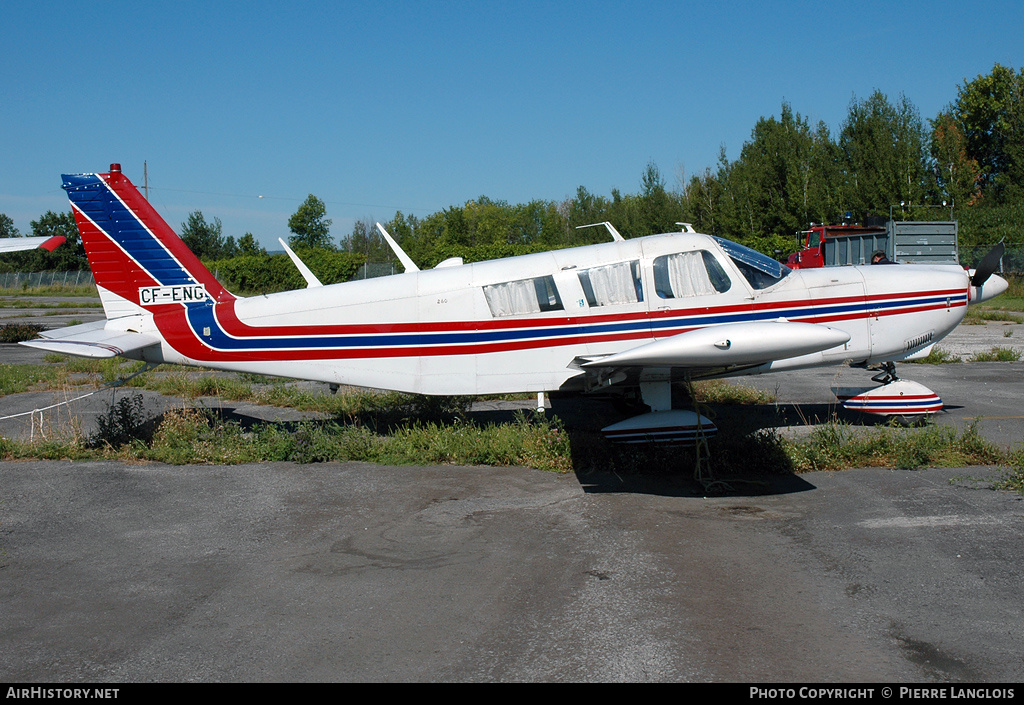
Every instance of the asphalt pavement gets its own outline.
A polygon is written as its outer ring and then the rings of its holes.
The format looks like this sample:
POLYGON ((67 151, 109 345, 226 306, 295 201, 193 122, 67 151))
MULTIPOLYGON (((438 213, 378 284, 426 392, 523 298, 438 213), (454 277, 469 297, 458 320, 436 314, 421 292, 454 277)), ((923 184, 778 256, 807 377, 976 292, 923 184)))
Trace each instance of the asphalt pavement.
POLYGON ((636 481, 611 475, 558 475, 525 468, 378 466, 354 463, 183 466, 32 461, 2 464, 0 524, 0 680, 15 682, 537 681, 612 682, 1019 683, 1024 675, 1024 614, 1021 610, 1024 508, 1020 495, 986 489, 992 469, 898 471, 878 469, 802 475, 750 494, 705 498, 668 479, 636 481))

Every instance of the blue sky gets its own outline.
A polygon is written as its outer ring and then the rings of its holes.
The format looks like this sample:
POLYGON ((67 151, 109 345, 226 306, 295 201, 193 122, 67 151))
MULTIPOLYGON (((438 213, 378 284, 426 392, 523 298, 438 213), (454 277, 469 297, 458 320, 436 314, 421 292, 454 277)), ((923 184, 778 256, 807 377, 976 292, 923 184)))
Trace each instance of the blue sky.
POLYGON ((482 195, 512 203, 569 198, 581 184, 594 194, 636 193, 646 164, 656 163, 670 187, 716 163, 721 146, 734 159, 760 116, 778 115, 784 100, 803 116, 838 131, 851 102, 879 89, 894 100, 903 93, 928 120, 955 98, 958 86, 999 64, 1024 67, 1024 3, 1018 2, 601 2, 385 2, 57 2, 5 0, 0 9, 0 207, 26 235, 41 213, 70 209, 60 187, 60 173, 103 171, 116 161, 140 188, 147 162, 151 201, 176 230, 194 209, 221 219, 226 236, 252 232, 265 246, 288 234, 287 220, 310 192, 325 200, 335 239, 349 233, 355 219, 389 220, 397 210, 422 216, 482 195))

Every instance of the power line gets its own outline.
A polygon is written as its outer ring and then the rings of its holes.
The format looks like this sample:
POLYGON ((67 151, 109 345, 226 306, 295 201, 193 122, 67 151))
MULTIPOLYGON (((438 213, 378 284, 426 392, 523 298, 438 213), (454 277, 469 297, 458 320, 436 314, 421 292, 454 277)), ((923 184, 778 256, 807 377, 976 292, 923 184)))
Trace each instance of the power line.
MULTIPOLYGON (((250 199, 278 200, 296 202, 304 202, 306 198, 287 197, 267 195, 238 194, 215 192, 211 192, 150 186, 148 190, 210 196, 250 199)), ((322 201, 327 205, 369 208, 390 208, 411 212, 432 210, 427 208, 409 208, 401 206, 382 204, 372 204, 336 201, 322 201)))

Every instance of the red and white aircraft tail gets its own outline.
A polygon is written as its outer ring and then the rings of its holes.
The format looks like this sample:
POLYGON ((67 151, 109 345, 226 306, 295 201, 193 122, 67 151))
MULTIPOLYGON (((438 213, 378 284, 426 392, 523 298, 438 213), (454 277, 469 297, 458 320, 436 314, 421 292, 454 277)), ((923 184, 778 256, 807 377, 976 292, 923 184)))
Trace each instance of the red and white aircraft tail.
POLYGON ((112 164, 109 173, 64 175, 63 181, 101 299, 107 320, 43 333, 45 340, 29 341, 27 345, 59 352, 92 357, 137 356, 142 349, 159 346, 161 336, 149 321, 154 316, 171 308, 180 312, 180 302, 233 299, 121 171, 119 164, 112 164))

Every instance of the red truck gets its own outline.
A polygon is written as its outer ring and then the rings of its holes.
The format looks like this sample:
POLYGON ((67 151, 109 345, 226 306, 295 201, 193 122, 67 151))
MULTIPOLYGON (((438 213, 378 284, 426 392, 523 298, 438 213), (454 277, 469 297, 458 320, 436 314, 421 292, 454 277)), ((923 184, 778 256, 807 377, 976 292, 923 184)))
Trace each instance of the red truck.
POLYGON ((788 256, 786 264, 792 268, 804 268, 871 263, 872 255, 881 251, 889 261, 932 263, 958 263, 957 221, 941 221, 935 222, 891 220, 882 225, 865 225, 846 223, 834 225, 817 224, 798 234, 800 250, 788 256))

